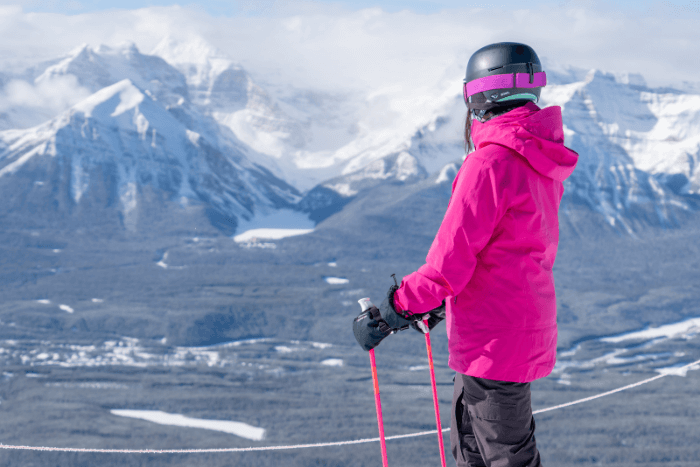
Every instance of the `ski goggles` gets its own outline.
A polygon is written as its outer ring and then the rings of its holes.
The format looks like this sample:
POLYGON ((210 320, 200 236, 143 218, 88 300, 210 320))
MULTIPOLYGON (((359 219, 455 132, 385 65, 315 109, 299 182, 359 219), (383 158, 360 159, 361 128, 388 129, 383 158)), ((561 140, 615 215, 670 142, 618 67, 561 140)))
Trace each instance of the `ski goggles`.
POLYGON ((463 92, 465 104, 468 104, 468 98, 475 94, 496 89, 521 88, 533 88, 546 86, 546 75, 544 71, 535 73, 512 73, 488 76, 467 82, 465 78, 463 84, 463 92))

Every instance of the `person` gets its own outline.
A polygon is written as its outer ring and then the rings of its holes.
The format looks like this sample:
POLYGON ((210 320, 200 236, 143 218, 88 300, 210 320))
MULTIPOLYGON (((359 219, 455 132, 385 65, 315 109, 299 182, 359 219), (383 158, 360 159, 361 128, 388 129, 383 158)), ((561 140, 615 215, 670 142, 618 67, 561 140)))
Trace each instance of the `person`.
POLYGON ((454 180, 446 213, 427 255, 426 264, 390 288, 385 301, 353 324, 356 338, 365 351, 377 346, 386 336, 410 325, 425 333, 446 317, 450 368, 456 371, 451 419, 451 450, 458 467, 536 467, 542 465, 535 439, 535 421, 532 415, 530 382, 549 375, 555 364, 557 335, 555 286, 552 272, 559 240, 558 208, 564 191, 563 182, 574 171, 579 155, 565 146, 561 108, 554 106, 541 109, 536 105, 547 78, 536 52, 528 45, 504 41, 478 49, 469 59, 463 89, 467 112, 465 128, 465 152, 469 152, 454 180), (419 322, 428 317, 428 329, 419 322))

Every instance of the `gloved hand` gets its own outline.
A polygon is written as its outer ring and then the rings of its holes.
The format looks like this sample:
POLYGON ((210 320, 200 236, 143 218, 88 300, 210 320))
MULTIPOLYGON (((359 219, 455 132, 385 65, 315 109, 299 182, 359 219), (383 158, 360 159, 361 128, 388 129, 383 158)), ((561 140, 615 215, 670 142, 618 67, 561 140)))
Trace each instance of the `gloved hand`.
POLYGON ((406 329, 409 325, 418 331, 424 334, 428 333, 441 321, 445 318, 445 301, 438 307, 427 313, 417 314, 412 314, 405 311, 401 312, 397 310, 394 305, 394 294, 399 288, 394 275, 395 285, 390 287, 385 300, 379 308, 382 317, 387 323, 390 328, 397 330, 406 329), (428 327, 423 323, 427 317, 428 327))
POLYGON ((364 350, 369 351, 375 347, 385 338, 390 335, 393 331, 381 317, 380 312, 375 305, 361 312, 353 321, 353 332, 358 343, 364 350))
POLYGON ((416 330, 424 334, 426 334, 432 330, 438 323, 445 319, 445 301, 443 300, 442 304, 438 307, 434 309, 429 312, 425 315, 422 315, 422 320, 411 323, 411 326, 416 330), (427 326, 426 328, 425 321, 426 315, 427 315, 427 326))
POLYGON ((407 313, 397 311, 394 305, 394 294, 399 289, 398 284, 390 287, 387 296, 380 306, 379 309, 382 318, 392 330, 397 331, 406 329, 416 320, 420 319, 421 315, 411 315, 407 313))

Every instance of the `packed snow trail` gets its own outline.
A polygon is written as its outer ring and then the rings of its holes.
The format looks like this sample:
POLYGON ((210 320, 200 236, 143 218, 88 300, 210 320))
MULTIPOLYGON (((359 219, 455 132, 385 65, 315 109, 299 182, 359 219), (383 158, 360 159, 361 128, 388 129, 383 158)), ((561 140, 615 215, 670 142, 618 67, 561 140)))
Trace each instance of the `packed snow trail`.
MULTIPOLYGON (((172 454, 250 452, 285 450, 340 446, 377 442, 381 439, 377 437, 364 439, 334 442, 294 445, 271 446, 240 448, 183 449, 166 449, 162 450, 150 449, 99 449, 77 448, 42 447, 0 444, 0 449, 38 451, 65 452, 106 453, 123 453, 172 454)), ((638 382, 593 396, 551 407, 534 411, 533 415, 563 408, 586 402, 643 385, 673 374, 667 372, 638 382)), ((428 435, 437 434, 438 429, 427 431, 386 437, 385 441, 410 438, 428 435)), ((678 372, 689 369, 700 364, 700 359, 678 368, 678 372)), ((443 428, 442 433, 450 431, 450 428, 443 428)))

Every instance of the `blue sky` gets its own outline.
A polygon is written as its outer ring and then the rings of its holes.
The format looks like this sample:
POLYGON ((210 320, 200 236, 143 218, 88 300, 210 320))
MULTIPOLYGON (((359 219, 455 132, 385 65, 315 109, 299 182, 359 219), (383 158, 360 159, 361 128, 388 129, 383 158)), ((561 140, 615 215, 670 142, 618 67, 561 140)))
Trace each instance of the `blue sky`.
POLYGON ((48 12, 70 14, 76 14, 118 9, 134 9, 151 6, 164 6, 177 5, 194 7, 215 16, 238 16, 243 15, 252 16, 267 15, 282 11, 292 11, 300 7, 307 11, 311 8, 313 3, 336 7, 352 11, 372 7, 379 7, 388 12, 408 10, 423 14, 434 13, 444 9, 467 8, 511 8, 515 9, 530 8, 545 4, 551 6, 575 5, 585 8, 611 8, 617 10, 643 12, 655 5, 678 13, 693 12, 698 13, 700 2, 693 0, 657 1, 651 0, 620 0, 604 2, 596 0, 531 0, 525 4, 522 0, 485 0, 481 1, 459 0, 385 0, 381 1, 365 0, 316 0, 312 2, 295 0, 213 0, 194 2, 187 1, 155 0, 26 0, 14 1, 0 0, 1 5, 22 5, 24 12, 48 12))

